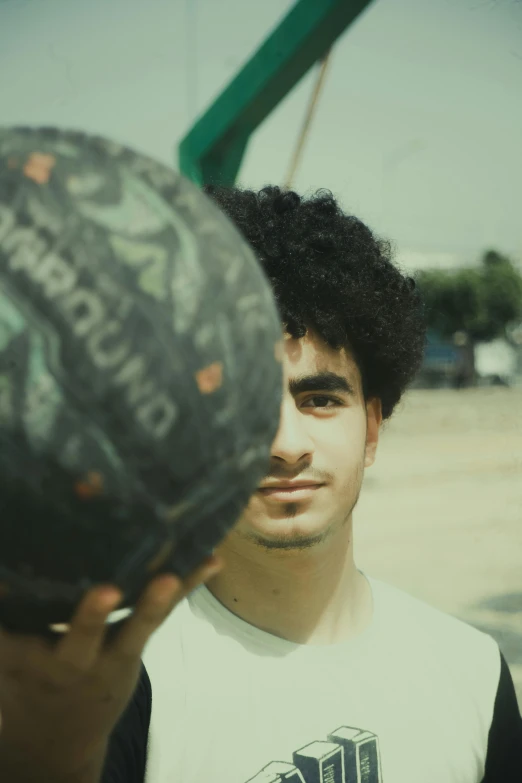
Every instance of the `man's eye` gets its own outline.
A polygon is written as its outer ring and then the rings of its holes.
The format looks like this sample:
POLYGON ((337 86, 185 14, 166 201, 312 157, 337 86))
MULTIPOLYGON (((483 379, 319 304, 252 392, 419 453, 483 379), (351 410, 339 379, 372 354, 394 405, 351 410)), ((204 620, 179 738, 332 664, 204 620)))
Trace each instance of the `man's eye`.
POLYGON ((337 398, 324 395, 316 395, 309 398, 305 401, 305 405, 311 402, 315 403, 314 407, 322 408, 329 407, 335 407, 343 404, 337 398))

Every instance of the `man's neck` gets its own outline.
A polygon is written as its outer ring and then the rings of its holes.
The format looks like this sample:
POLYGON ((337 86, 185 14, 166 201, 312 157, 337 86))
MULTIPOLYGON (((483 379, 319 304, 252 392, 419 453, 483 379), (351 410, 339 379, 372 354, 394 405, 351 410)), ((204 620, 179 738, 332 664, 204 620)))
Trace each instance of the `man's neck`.
POLYGON ((317 548, 299 553, 279 551, 267 552, 236 545, 232 538, 220 550, 225 563, 223 570, 207 583, 207 587, 216 599, 230 611, 248 623, 268 633, 298 644, 326 645, 339 643, 360 634, 370 624, 373 611, 371 589, 366 579, 354 565, 350 530, 344 541, 330 541, 322 552, 317 548))

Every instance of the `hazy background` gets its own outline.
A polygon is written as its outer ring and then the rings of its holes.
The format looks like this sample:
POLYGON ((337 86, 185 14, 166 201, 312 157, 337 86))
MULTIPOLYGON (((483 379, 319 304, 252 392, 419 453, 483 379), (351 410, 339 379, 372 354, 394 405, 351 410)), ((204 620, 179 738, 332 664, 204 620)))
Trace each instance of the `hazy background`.
MULTIPOLYGON (((423 265, 422 255, 441 264, 472 261, 486 245, 522 257, 522 4, 516 0, 375 0, 337 42, 321 101, 294 187, 301 190, 327 186, 340 197, 345 207, 394 240, 401 257, 423 265)), ((176 165, 175 147, 194 119, 218 93, 293 3, 283 0, 88 0, 0 0, 0 102, 2 123, 51 123, 105 133, 176 165)), ((255 187, 284 180, 315 76, 311 71, 258 131, 249 146, 240 182, 255 187)))

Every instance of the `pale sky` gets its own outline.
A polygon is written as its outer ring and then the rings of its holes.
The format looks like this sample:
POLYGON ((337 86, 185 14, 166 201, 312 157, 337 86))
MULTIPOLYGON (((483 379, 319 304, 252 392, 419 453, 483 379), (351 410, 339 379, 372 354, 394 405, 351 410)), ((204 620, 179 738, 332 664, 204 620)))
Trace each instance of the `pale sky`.
MULTIPOLYGON (((345 209, 364 219, 375 231, 393 240, 400 253, 450 253, 469 260, 489 245, 522 258, 522 2, 518 0, 375 0, 338 41, 312 131, 294 187, 300 192, 329 187, 340 199, 345 209)), ((177 167, 176 144, 185 134, 197 112, 203 111, 293 3, 283 0, 0 0, 0 115, 2 124, 49 124, 86 130, 114 137, 177 167)), ((309 73, 252 138, 240 175, 240 183, 255 188, 284 181, 315 76, 309 73)))

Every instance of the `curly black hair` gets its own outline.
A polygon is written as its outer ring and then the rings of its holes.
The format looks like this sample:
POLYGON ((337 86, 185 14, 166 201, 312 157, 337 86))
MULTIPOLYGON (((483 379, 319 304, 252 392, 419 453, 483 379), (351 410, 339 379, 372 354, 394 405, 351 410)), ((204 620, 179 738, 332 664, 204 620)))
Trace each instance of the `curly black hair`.
POLYGON ((392 251, 389 243, 376 237, 367 226, 354 216, 344 214, 331 192, 321 189, 308 198, 272 185, 257 191, 208 185, 203 188, 207 194, 233 222, 253 248, 271 283, 284 329, 294 338, 304 337, 308 329, 314 330, 331 348, 348 347, 360 369, 365 399, 377 397, 381 400, 383 419, 389 418, 405 390, 416 374, 422 360, 425 341, 424 307, 413 279, 402 274, 392 261, 392 251))

